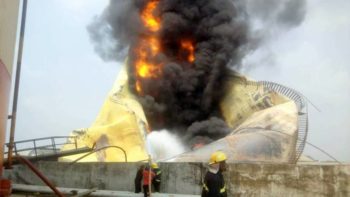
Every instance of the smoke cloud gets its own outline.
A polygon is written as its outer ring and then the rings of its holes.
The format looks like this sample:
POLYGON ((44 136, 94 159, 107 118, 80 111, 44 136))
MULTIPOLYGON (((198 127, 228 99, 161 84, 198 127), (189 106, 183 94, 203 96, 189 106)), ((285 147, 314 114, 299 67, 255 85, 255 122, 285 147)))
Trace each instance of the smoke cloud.
POLYGON ((244 8, 246 12, 250 19, 257 20, 264 24, 260 27, 266 29, 272 26, 270 25, 278 26, 282 25, 290 28, 297 26, 301 24, 305 17, 306 11, 306 0, 286 0, 282 1, 278 0, 263 0, 259 1, 253 0, 243 0, 239 2, 244 8))
POLYGON ((282 1, 278 0, 262 0, 258 1, 254 0, 239 0, 237 1, 243 11, 245 9, 246 16, 246 20, 249 25, 250 33, 249 44, 252 51, 262 46, 264 42, 268 41, 270 38, 274 39, 285 32, 300 25, 304 20, 306 13, 306 0, 286 0, 282 1))
POLYGON ((198 122, 194 122, 190 127, 188 127, 186 134, 186 138, 190 140, 190 144, 198 144, 202 143, 206 144, 218 139, 227 135, 231 132, 231 129, 227 127, 226 123, 221 119, 216 117, 211 117, 210 119, 198 122))
POLYGON ((134 7, 135 1, 131 1, 119 0, 114 1, 112 0, 109 5, 100 16, 95 16, 92 23, 87 27, 88 33, 89 31, 90 38, 94 45, 94 49, 101 58, 106 61, 115 61, 124 60, 127 54, 127 51, 131 42, 137 35, 138 29, 141 25, 141 22, 139 18, 139 11, 134 7))
MULTIPOLYGON (((217 0, 213 1, 195 0, 190 1, 178 0, 160 0, 153 14, 161 19, 161 28, 155 33, 149 31, 142 22, 140 14, 148 2, 157 0, 113 0, 100 16, 96 17, 88 27, 91 39, 94 43, 96 52, 106 61, 117 60, 127 56, 128 60, 129 88, 137 95, 136 84, 138 80, 135 67, 138 56, 135 49, 144 38, 153 35, 159 38, 162 51, 151 59, 152 63, 162 65, 162 75, 156 79, 150 78, 141 80, 143 94, 139 95, 139 100, 143 107, 152 129, 156 130, 165 129, 176 132, 187 143, 192 144, 200 141, 210 142, 228 134, 230 130, 222 119, 219 107, 220 100, 225 91, 225 79, 230 70, 240 70, 241 62, 246 53, 259 47, 259 42, 269 35, 269 27, 283 26, 287 29, 300 24, 303 20, 305 13, 305 0, 289 0, 281 2, 276 0, 264 0, 260 1, 246 0, 217 0), (192 63, 185 59, 190 53, 182 49, 180 43, 184 40, 190 40, 194 45, 194 53, 195 59, 192 63)), ((145 49, 147 54, 149 49, 145 49)))

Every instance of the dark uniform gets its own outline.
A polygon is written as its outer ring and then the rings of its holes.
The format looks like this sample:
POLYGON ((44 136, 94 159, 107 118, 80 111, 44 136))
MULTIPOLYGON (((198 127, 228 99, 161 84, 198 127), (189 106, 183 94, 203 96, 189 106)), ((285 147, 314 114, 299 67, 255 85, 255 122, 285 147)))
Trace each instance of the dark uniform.
POLYGON ((152 179, 152 183, 154 187, 155 192, 159 192, 160 191, 161 175, 161 170, 158 168, 154 168, 153 170, 155 174, 155 176, 153 180, 152 179))
POLYGON ((135 193, 140 193, 142 191, 141 187, 143 175, 144 166, 140 166, 140 167, 137 172, 134 180, 135 188, 135 193))
POLYGON ((224 179, 222 174, 220 170, 216 173, 216 174, 212 172, 208 171, 205 176, 205 178, 203 184, 203 188, 201 197, 227 197, 226 187, 224 179))

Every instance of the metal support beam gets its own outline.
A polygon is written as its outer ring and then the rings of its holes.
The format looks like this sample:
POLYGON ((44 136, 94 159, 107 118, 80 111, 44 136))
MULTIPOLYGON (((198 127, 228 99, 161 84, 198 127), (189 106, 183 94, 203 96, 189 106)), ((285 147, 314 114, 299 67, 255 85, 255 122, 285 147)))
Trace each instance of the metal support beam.
POLYGON ((40 171, 28 160, 25 158, 19 155, 17 155, 17 157, 20 161, 26 165, 41 179, 46 185, 50 187, 52 191, 54 191, 55 194, 60 197, 64 197, 64 195, 58 190, 56 188, 40 171))

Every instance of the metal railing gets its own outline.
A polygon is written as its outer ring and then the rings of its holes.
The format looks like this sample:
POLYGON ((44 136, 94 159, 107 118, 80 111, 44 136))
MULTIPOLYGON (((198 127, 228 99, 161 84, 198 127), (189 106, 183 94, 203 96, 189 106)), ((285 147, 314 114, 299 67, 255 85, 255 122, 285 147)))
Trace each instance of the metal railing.
MULTIPOLYGON (((13 149, 14 155, 19 155, 31 157, 36 157, 47 154, 58 154, 60 151, 63 145, 69 145, 69 144, 73 145, 74 149, 78 150, 77 137, 78 136, 53 136, 51 137, 39 138, 26 140, 16 141, 13 144, 13 149)), ((9 146, 9 143, 5 143, 5 156, 7 155, 9 146)))
POLYGON ((267 81, 261 81, 255 82, 251 81, 246 85, 250 85, 257 86, 261 85, 266 88, 280 94, 285 96, 290 99, 293 100, 296 105, 298 112, 298 119, 297 138, 295 150, 295 154, 290 158, 290 162, 292 163, 296 163, 302 154, 306 143, 308 132, 308 112, 307 103, 305 100, 303 95, 297 91, 293 89, 287 87, 276 83, 267 81))

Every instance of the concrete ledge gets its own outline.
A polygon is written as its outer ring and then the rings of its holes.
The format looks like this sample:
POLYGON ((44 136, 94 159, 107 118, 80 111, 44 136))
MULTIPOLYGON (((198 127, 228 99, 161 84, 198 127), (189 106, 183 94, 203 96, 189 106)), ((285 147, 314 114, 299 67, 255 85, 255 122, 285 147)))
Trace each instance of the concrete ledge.
MULTIPOLYGON (((228 196, 259 196, 278 197, 282 196, 287 197, 303 196, 308 197, 328 196, 337 197, 350 196, 350 165, 319 164, 305 165, 249 163, 232 163, 228 165, 228 170, 224 174, 228 191, 228 196)), ((60 187, 73 188, 97 188, 98 190, 121 191, 126 191, 135 196, 134 192, 134 179, 137 169, 141 163, 77 163, 72 165, 68 163, 52 162, 38 162, 36 165, 40 171, 46 175, 54 184, 60 187)), ((160 163, 160 167, 162 171, 162 177, 161 192, 169 194, 179 194, 200 195, 202 179, 206 171, 206 164, 198 163, 160 163)), ((12 180, 15 183, 33 185, 43 185, 42 181, 35 176, 26 166, 17 165, 12 171, 5 171, 5 177, 12 180)))
MULTIPOLYGON (((120 191, 100 190, 96 190, 92 192, 87 196, 98 197, 143 197, 143 193, 138 193, 138 194, 126 191, 120 191)), ((12 185, 14 193, 15 192, 27 192, 32 193, 51 194, 53 193, 51 189, 49 187, 45 186, 30 185, 18 184, 14 184, 12 185)), ((67 195, 72 195, 73 193, 77 193, 76 196, 82 196, 79 194, 82 194, 89 191, 89 189, 69 188, 65 188, 59 187, 57 188, 62 194, 67 195)), ((152 196, 155 197, 199 197, 199 195, 185 195, 175 194, 157 193, 153 193, 152 196)))

